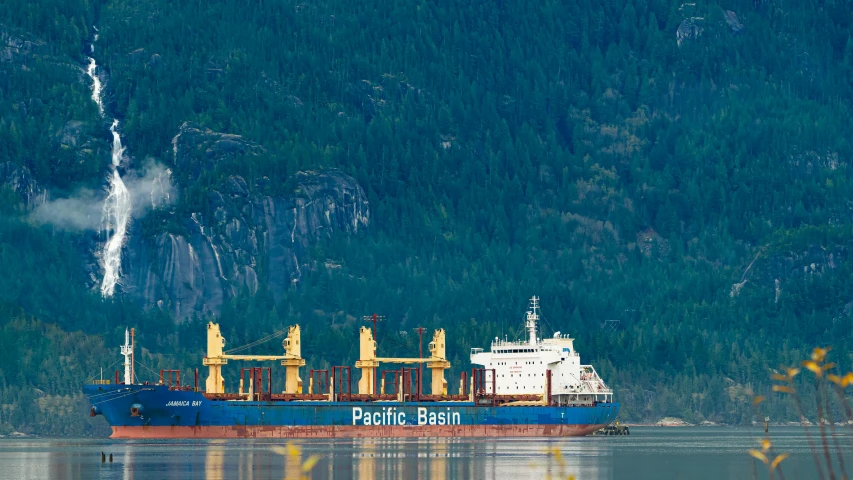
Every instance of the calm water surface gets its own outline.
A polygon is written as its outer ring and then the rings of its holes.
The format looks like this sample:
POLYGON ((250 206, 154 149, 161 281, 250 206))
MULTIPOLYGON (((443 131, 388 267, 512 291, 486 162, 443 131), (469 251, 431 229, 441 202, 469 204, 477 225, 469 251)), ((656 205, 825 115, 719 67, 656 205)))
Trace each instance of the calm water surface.
MULTIPOLYGON (((316 479, 524 479, 561 478, 573 475, 579 480, 598 479, 753 479, 752 461, 745 451, 756 446, 762 430, 734 428, 671 428, 633 427, 629 437, 592 437, 561 439, 507 439, 481 440, 459 439, 367 439, 324 441, 308 440, 293 442, 302 450, 301 461, 315 454, 321 457, 309 477, 316 479), (554 447, 562 451, 564 466, 546 452, 554 447)), ((47 479, 114 479, 129 480, 156 479, 257 480, 299 478, 299 459, 276 454, 271 448, 283 443, 268 440, 150 441, 125 441, 78 439, 0 439, 0 479, 42 480, 47 479), (113 463, 101 464, 101 451, 113 455, 113 463)), ((817 478, 807 440, 801 428, 771 428, 771 438, 778 450, 791 453, 791 457, 783 463, 786 478, 817 478)), ((844 430, 837 438, 843 451, 853 453, 853 432, 844 430)), ((849 469, 853 471, 853 458, 848 458, 849 469)))

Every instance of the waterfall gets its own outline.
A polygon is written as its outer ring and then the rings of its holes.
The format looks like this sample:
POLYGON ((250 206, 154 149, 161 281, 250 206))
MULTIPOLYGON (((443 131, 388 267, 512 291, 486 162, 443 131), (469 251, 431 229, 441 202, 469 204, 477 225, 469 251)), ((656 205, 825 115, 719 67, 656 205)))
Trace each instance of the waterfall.
POLYGON ((113 295, 121 274, 121 250, 126 239, 127 229, 130 219, 130 195, 117 170, 114 169, 110 181, 109 193, 104 204, 102 218, 106 232, 113 232, 104 246, 102 256, 104 271, 104 276, 101 286, 102 296, 109 297, 113 295))
MULTIPOLYGON (((101 285, 101 293, 103 297, 111 297, 114 293, 121 276, 121 259, 122 249, 126 240, 128 226, 131 218, 131 196, 118 171, 124 152, 118 127, 120 122, 114 118, 109 129, 112 135, 111 163, 112 171, 108 178, 108 193, 103 206, 102 219, 103 230, 109 236, 101 253, 104 275, 101 285)), ((92 79, 92 98, 96 102, 100 115, 104 117, 104 108, 102 96, 102 85, 97 73, 97 64, 94 58, 90 57, 87 73, 92 79)), ((94 53, 94 43, 89 50, 94 53)), ((98 33, 94 34, 94 40, 98 39, 98 33)))
POLYGON ((113 170, 109 180, 109 192, 103 206, 102 217, 103 229, 108 235, 112 233, 105 244, 102 253, 104 276, 101 286, 102 296, 109 297, 113 295, 121 274, 121 251, 126 238, 127 229, 131 216, 131 196, 117 169, 121 162, 124 151, 118 131, 119 121, 115 118, 110 128, 113 137, 112 150, 112 164, 113 170))
POLYGON ((119 121, 117 119, 113 119, 110 129, 113 138, 111 156, 113 168, 120 166, 121 160, 124 152, 124 148, 121 143, 120 135, 118 132, 119 121))
MULTIPOLYGON (((103 117, 104 111, 101 95, 102 86, 96 71, 97 69, 97 65, 95 59, 91 57, 87 57, 89 61, 89 64, 87 69, 87 73, 93 81, 92 88, 92 98, 98 107, 99 113, 103 117)), ((95 50, 93 46, 91 50, 95 50)))

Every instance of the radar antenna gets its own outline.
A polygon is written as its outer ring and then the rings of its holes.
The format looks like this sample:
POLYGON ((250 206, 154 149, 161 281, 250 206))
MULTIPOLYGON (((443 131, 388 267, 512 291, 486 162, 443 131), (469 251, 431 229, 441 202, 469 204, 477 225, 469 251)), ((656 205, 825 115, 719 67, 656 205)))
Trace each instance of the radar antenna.
POLYGON ((539 319, 539 297, 533 296, 530 300, 530 309, 527 313, 526 327, 529 333, 529 343, 531 346, 535 346, 537 342, 537 328, 536 323, 539 319))

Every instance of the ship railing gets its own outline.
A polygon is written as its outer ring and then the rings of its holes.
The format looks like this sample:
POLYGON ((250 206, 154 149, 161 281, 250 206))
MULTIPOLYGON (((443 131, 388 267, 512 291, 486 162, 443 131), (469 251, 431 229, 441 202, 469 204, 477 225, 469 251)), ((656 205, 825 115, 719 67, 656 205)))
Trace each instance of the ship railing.
POLYGON ((588 395, 609 395, 614 392, 602 382, 587 381, 583 381, 581 384, 581 388, 574 390, 570 392, 571 394, 588 395))
POLYGON ((519 347, 530 348, 530 343, 527 341, 513 341, 497 340, 491 342, 491 347, 519 347))
POLYGON ((589 365, 580 365, 580 379, 582 388, 575 393, 593 395, 597 396, 602 395, 606 396, 613 394, 613 390, 609 387, 606 384, 597 373, 593 366, 589 365))
POLYGON ((603 384, 605 383, 603 381, 596 371, 592 365, 580 365, 581 373, 582 380, 585 376, 589 380, 597 381, 603 384))
POLYGON ((582 406, 592 406, 603 403, 612 403, 613 399, 612 394, 596 394, 579 392, 578 393, 554 395, 556 405, 582 406))

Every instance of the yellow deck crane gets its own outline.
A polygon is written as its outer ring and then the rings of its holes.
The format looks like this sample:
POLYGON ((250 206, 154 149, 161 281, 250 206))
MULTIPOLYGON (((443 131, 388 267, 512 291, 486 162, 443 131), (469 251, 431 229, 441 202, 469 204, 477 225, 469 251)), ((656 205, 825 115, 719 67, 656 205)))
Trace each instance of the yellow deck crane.
POLYGON ((302 381, 299 375, 299 368, 305 365, 305 361, 301 356, 300 326, 296 325, 288 327, 288 335, 282 344, 285 350, 285 355, 231 355, 223 352, 226 341, 222 335, 218 324, 210 322, 207 326, 207 355, 203 360, 203 365, 209 367, 209 374, 206 381, 206 393, 220 394, 225 392, 224 380, 221 371, 223 365, 227 364, 229 360, 264 361, 276 361, 280 360, 282 365, 286 367, 286 374, 285 393, 292 394, 302 394, 302 381))
POLYGON ((450 368, 451 364, 446 358, 445 329, 437 329, 434 333, 433 340, 429 344, 430 358, 389 358, 376 356, 376 342, 370 327, 360 327, 360 357, 355 366, 361 370, 361 377, 358 383, 359 394, 370 394, 375 384, 375 373, 380 363, 411 364, 425 363, 432 373, 432 395, 447 396, 447 382, 444 376, 444 371, 450 368))

